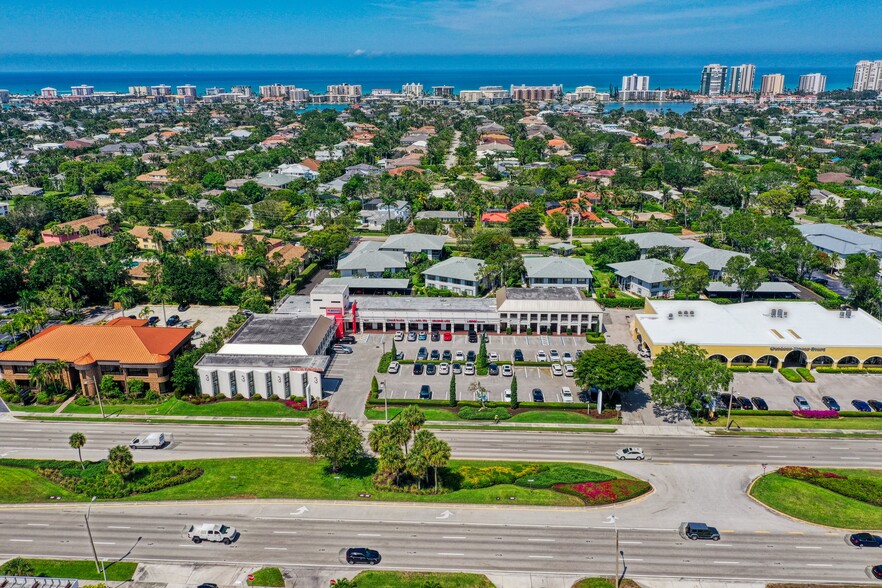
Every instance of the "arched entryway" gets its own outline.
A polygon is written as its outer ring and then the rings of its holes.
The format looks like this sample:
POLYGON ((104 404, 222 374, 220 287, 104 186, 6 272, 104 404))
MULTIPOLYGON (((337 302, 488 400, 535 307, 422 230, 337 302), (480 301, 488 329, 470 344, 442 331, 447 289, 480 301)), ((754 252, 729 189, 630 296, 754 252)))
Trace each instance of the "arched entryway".
POLYGON ((846 356, 842 358, 837 362, 837 367, 858 367, 860 363, 857 357, 851 356, 846 356))
POLYGON ((805 367, 807 362, 807 357, 805 353, 799 350, 793 350, 787 354, 784 359, 783 364, 784 367, 805 367))
POLYGON ((811 365, 812 368, 832 366, 834 362, 832 358, 826 355, 822 355, 813 359, 811 365))
POLYGON ((728 363, 728 359, 724 356, 719 354, 713 354, 715 355, 711 355, 708 359, 721 362, 722 363, 726 364, 728 363))
POLYGON ((748 355, 742 354, 733 358, 730 365, 737 367, 749 367, 753 365, 753 358, 748 355))
POLYGON ((877 356, 873 356, 864 361, 864 367, 882 367, 882 357, 877 356))
POLYGON ((759 358, 756 363, 757 366, 766 366, 774 368, 778 367, 779 360, 776 356, 770 355, 766 355, 759 358))

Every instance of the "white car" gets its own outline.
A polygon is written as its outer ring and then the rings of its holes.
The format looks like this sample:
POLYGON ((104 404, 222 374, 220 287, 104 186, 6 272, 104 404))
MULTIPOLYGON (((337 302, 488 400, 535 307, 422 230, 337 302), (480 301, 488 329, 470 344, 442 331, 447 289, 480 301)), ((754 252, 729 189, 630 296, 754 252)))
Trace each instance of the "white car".
POLYGON ((618 460, 644 460, 645 456, 642 448, 624 448, 617 451, 615 455, 618 460))
POLYGON ((404 332, 400 331, 397 331, 394 336, 394 340, 397 341, 404 341, 405 336, 404 332))
POLYGON ((548 358, 544 350, 541 350, 537 352, 536 359, 538 362, 544 362, 548 361, 548 358))
POLYGON ((465 356, 463 352, 464 351, 456 351, 454 357, 456 361, 463 361, 465 360, 465 356))
POLYGON ((496 362, 499 360, 498 353, 496 352, 492 352, 488 353, 488 360, 491 362, 496 362))
POLYGON ((569 352, 565 352, 562 357, 563 361, 563 363, 572 363, 573 359, 571 354, 569 352))
POLYGON ((574 375, 574 366, 571 364, 567 363, 562 367, 564 367, 564 371, 566 376, 569 377, 573 377, 574 375))
POLYGON ((503 364, 501 367, 501 372, 502 376, 507 377, 512 377, 513 375, 513 370, 511 365, 507 364, 503 364))
POLYGON ((438 365, 438 371, 439 375, 448 375, 450 372, 450 364, 445 362, 438 365))
POLYGON ((550 353, 550 360, 553 362, 559 362, 560 358, 559 354, 557 350, 551 350, 550 353))
POLYGON ((505 389, 503 393, 503 401, 506 402, 510 402, 512 397, 512 394, 510 389, 505 389))
POLYGON ((553 375, 556 376, 563 376, 564 372, 562 367, 560 364, 556 363, 551 365, 551 370, 553 375))
POLYGON ((561 387, 561 398, 564 403, 574 403, 573 397, 572 390, 568 387, 561 387))
POLYGON ((467 362, 464 367, 464 375, 475 375, 475 364, 471 362, 467 362))
POLYGON ((400 363, 397 361, 392 361, 389 365, 387 371, 387 373, 392 374, 397 374, 400 370, 400 363))

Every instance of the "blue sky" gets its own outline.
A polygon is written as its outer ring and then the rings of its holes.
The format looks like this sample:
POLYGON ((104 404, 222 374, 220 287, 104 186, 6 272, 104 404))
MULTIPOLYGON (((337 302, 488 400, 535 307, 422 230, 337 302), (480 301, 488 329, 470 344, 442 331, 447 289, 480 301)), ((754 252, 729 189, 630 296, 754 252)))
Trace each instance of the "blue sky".
POLYGON ((366 60, 385 59, 399 55, 447 56, 456 55, 643 55, 659 53, 670 55, 753 55, 774 53, 853 54, 882 59, 882 14, 878 0, 315 0, 140 0, 94 0, 83 2, 52 0, 8 1, 0 12, 0 54, 101 54, 125 52, 139 54, 320 54, 366 60))

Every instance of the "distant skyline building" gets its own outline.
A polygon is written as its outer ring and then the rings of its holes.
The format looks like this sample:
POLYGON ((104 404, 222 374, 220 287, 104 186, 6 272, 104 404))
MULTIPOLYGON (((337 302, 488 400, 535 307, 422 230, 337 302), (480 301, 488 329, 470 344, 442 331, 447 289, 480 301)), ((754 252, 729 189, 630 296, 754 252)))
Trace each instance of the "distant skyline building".
POLYGON ((150 95, 155 96, 170 96, 172 87, 164 84, 159 85, 155 85, 150 87, 150 95))
POLYGON ((563 94, 563 85, 537 86, 528 86, 523 84, 519 86, 512 85, 510 91, 511 98, 514 100, 529 101, 539 101, 556 100, 561 98, 563 94))
POLYGON ((148 86, 129 86, 128 90, 128 94, 137 97, 145 97, 150 95, 150 90, 148 86))
POLYGON ((249 98, 253 96, 253 88, 249 85, 239 85, 231 87, 231 93, 239 95, 243 97, 249 98))
POLYGON ((414 97, 422 96, 424 92, 424 88, 423 84, 419 83, 408 83, 403 85, 401 93, 406 96, 416 96, 414 97))
POLYGON ((728 66, 717 64, 710 64, 705 66, 702 70, 699 94, 707 96, 718 96, 724 93, 727 87, 728 71, 728 66))
POLYGON ((813 94, 818 94, 824 92, 826 87, 826 76, 819 73, 811 73, 800 76, 798 91, 813 94))
POLYGON ((208 96, 216 96, 221 95, 226 93, 224 88, 218 87, 212 87, 206 88, 205 95, 208 96))
POLYGON ((10 93, 8 90, 4 89, 0 89, 0 103, 8 103, 10 98, 10 93))
POLYGON ((733 94, 751 94, 754 92, 755 74, 756 69, 754 64, 744 64, 731 67, 728 76, 728 93, 733 94))
POLYGON ((187 98, 195 99, 197 96, 197 88, 193 85, 187 84, 177 86, 177 94, 187 98))
POLYGON ((450 98, 453 96, 454 86, 448 85, 443 85, 441 86, 432 86, 432 92, 434 97, 443 98, 450 98))
POLYGON ((882 91, 882 60, 873 61, 865 60, 861 60, 856 64, 854 77, 852 87, 852 91, 875 91, 873 90, 882 91))
POLYGON ((47 98, 52 99, 58 97, 57 89, 50 87, 41 89, 40 94, 41 98, 47 98))
POLYGON ((71 86, 71 95, 77 97, 89 97, 94 96, 94 87, 87 85, 81 85, 77 86, 71 86))
POLYGON ((774 95, 783 94, 784 90, 784 74, 767 74, 762 76, 761 91, 759 92, 763 95, 774 95))
POLYGON ((636 74, 630 74, 632 75, 622 77, 621 91, 642 91, 649 90, 649 76, 640 76, 636 74))

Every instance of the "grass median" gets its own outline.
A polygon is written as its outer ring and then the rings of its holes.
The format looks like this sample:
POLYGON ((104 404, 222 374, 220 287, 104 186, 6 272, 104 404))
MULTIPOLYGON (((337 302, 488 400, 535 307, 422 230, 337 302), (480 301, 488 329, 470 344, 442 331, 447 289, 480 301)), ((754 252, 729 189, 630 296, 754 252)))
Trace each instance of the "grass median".
MULTIPOLYGON (((601 419, 587 415, 584 411, 564 410, 529 410, 517 414, 501 422, 510 423, 538 423, 561 424, 618 424, 618 419, 601 419)), ((460 419, 456 412, 440 408, 428 408, 423 410, 427 421, 451 421, 480 423, 480 421, 465 419, 460 419)), ((370 408, 365 410, 365 416, 370 420, 385 420, 385 410, 381 408, 370 408)), ((391 420, 404 409, 400 407, 389 407, 388 414, 391 420)))
MULTIPOLYGON (((132 415, 206 417, 212 416, 231 417, 299 418, 306 418, 316 411, 297 411, 288 407, 283 402, 258 400, 244 401, 231 400, 214 402, 198 405, 174 398, 170 398, 162 403, 141 405, 135 404, 104 404, 104 412, 109 415, 132 415)), ((101 413, 100 407, 96 405, 80 406, 72 402, 63 412, 69 414, 95 415, 101 413)))
MULTIPOLYGON (((882 431, 882 417, 869 416, 865 417, 854 417, 846 416, 835 419, 820 419, 798 418, 793 416, 751 415, 740 414, 732 417, 733 427, 738 426, 742 428, 773 428, 818 429, 867 430, 877 430, 882 431)), ((723 417, 713 421, 706 421, 696 424, 712 427, 725 427, 727 420, 723 417)))
MULTIPOLYGON (((104 581, 104 574, 97 570, 95 562, 91 560, 64 560, 17 558, 6 565, 16 565, 18 570, 8 570, 5 565, 0 567, 0 575, 4 575, 8 571, 21 571, 28 568, 17 567, 23 565, 29 566, 30 571, 27 575, 38 577, 104 581)), ((134 562, 110 561, 105 563, 105 570, 108 581, 130 581, 133 576, 138 564, 134 562)))
MULTIPOLYGON (((627 500, 651 490, 648 484, 621 472, 599 466, 574 463, 546 463, 494 461, 452 460, 442 474, 444 492, 419 494, 374 489, 372 478, 377 462, 368 458, 355 470, 334 475, 328 473, 325 463, 304 458, 237 458, 233 459, 185 460, 173 462, 181 468, 200 468, 203 473, 197 479, 151 492, 127 496, 121 500, 153 501, 184 500, 266 499, 358 500, 403 502, 489 504, 518 504, 564 506, 578 506, 627 500)), ((54 462, 46 460, 0 460, 0 496, 3 501, 21 503, 52 502, 51 495, 63 501, 85 501, 90 497, 63 488, 40 473, 37 468, 64 470, 74 477, 80 465, 76 462, 54 462)), ((161 467, 152 463, 138 465, 142 467, 161 467)))
POLYGON ((400 588, 423 588, 427 586, 442 588, 494 588, 494 586, 485 575, 466 573, 417 572, 381 571, 369 570, 360 573, 353 579, 357 588, 387 588, 391 587, 400 588))
MULTIPOLYGON (((821 525, 858 530, 873 529, 882 529, 882 507, 816 485, 805 480, 796 479, 774 472, 759 478, 753 485, 750 492, 751 496, 772 508, 795 518, 821 525)), ((825 469, 820 472, 845 476, 850 480, 862 487, 878 488, 882 486, 882 470, 825 469)))

